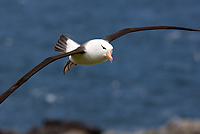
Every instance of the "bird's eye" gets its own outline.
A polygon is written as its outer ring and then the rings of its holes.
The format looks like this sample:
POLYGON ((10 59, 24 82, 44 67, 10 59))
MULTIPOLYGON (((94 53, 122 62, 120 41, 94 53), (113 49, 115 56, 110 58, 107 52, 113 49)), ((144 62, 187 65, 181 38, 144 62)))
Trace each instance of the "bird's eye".
POLYGON ((105 47, 101 45, 103 49, 107 50, 106 49, 105 47))

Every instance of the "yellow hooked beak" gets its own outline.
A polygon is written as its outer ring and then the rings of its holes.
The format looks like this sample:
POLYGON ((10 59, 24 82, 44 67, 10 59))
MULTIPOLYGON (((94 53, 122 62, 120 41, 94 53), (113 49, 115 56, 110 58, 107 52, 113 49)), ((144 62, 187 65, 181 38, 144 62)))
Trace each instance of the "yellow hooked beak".
POLYGON ((112 64, 113 59, 111 55, 112 53, 111 49, 110 51, 109 49, 106 54, 106 56, 110 61, 112 64))

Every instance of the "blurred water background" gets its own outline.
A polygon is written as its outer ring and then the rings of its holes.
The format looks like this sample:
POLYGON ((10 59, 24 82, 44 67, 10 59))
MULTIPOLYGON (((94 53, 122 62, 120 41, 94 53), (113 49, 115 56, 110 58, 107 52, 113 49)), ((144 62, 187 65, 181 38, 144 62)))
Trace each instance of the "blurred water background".
MULTIPOLYGON (((24 131, 35 126, 39 126, 45 118, 50 118, 75 120, 83 122, 89 125, 95 125, 104 129, 127 130, 129 131, 160 126, 168 120, 172 118, 200 118, 200 32, 175 31, 148 31, 129 34, 118 39, 112 42, 114 49, 113 55, 114 59, 113 63, 108 62, 101 64, 90 66, 79 65, 72 68, 65 76, 61 73, 68 57, 54 62, 43 69, 31 78, 7 99, 0 107, 0 128, 14 129, 24 131)), ((167 0, 163 1, 157 0, 110 0, 106 1, 100 0, 71 0, 61 1, 45 0, 41 1, 37 0, 0 0, 0 93, 3 93, 28 71, 47 57, 55 55, 53 47, 60 35, 64 34, 68 36, 81 44, 90 39, 97 38, 104 38, 105 36, 124 28, 131 27, 158 25, 168 25, 181 26, 200 29, 200 0, 167 0)))

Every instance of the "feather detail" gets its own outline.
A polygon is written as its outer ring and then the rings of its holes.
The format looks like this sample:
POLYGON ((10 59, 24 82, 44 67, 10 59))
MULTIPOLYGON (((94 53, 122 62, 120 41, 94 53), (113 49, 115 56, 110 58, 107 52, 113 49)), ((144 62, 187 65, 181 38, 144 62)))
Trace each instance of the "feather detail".
POLYGON ((61 53, 66 53, 71 51, 74 50, 80 46, 81 45, 77 43, 65 35, 61 35, 58 40, 54 47, 54 50, 57 52, 63 54, 61 53))

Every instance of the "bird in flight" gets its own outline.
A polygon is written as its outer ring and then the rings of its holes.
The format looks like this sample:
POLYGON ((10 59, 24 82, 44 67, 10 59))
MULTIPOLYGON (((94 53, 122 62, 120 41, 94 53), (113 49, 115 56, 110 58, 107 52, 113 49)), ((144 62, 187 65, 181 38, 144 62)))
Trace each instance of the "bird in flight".
POLYGON ((100 63, 104 62, 108 60, 112 63, 113 59, 112 54, 113 50, 113 46, 109 43, 112 41, 126 34, 133 32, 143 31, 147 30, 172 29, 177 30, 196 31, 200 31, 200 30, 183 27, 173 26, 146 26, 148 27, 144 27, 126 28, 121 30, 115 33, 111 34, 107 36, 103 39, 96 39, 90 40, 81 45, 71 39, 65 35, 61 35, 54 47, 54 50, 59 53, 63 54, 68 53, 70 53, 69 58, 69 62, 68 60, 64 68, 63 73, 65 74, 66 71, 70 70, 70 67, 73 65, 78 65, 76 64, 85 65, 91 65, 100 63))
POLYGON ((200 30, 183 27, 173 26, 146 26, 148 27, 144 27, 126 28, 114 33, 107 36, 103 39, 95 39, 88 41, 85 43, 81 45, 77 43, 68 37, 64 35, 61 35, 54 47, 54 51, 61 53, 61 54, 49 57, 44 60, 33 68, 23 76, 13 85, 0 96, 0 104, 7 98, 18 88, 37 72, 49 64, 55 61, 56 60, 69 56, 69 60, 66 64, 63 71, 64 75, 66 73, 65 72, 69 70, 72 65, 78 65, 76 64, 85 65, 91 65, 100 63, 104 62, 108 60, 113 61, 112 55, 113 47, 110 43, 111 42, 116 39, 124 35, 129 33, 134 32, 149 30, 170 29, 178 30, 195 31, 200 31, 200 30))

